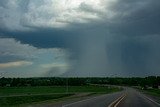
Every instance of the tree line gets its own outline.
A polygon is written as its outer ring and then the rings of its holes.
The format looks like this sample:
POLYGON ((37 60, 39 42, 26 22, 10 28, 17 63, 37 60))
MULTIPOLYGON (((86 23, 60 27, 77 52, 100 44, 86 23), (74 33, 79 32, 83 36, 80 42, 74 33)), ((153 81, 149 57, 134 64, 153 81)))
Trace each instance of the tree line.
POLYGON ((133 86, 139 86, 144 87, 149 86, 154 88, 158 88, 159 85, 160 87, 160 76, 150 76, 148 77, 143 78, 139 77, 126 78, 116 77, 103 77, 105 78, 97 77, 91 77, 85 78, 75 77, 70 78, 54 77, 50 77, 32 78, 6 78, 4 77, 0 78, 0 87, 7 87, 5 86, 12 87, 29 86, 66 86, 64 85, 77 86, 93 84, 101 84, 116 85, 133 86))

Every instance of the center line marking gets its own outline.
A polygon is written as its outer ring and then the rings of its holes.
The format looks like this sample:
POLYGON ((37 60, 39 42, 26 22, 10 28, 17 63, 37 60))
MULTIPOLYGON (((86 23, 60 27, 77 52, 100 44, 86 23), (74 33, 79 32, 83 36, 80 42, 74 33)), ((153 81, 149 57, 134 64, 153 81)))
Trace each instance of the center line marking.
POLYGON ((108 107, 117 107, 120 102, 126 97, 126 94, 124 94, 117 99, 112 102, 108 107))

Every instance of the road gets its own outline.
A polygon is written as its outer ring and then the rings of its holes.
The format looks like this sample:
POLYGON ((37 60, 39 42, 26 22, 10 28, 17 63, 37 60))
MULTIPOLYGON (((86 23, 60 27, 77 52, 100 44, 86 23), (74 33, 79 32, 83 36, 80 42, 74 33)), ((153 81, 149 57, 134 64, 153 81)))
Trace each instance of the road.
POLYGON ((90 98, 77 101, 72 101, 64 102, 60 104, 56 105, 51 105, 53 104, 45 106, 46 107, 160 107, 160 104, 159 104, 152 99, 143 94, 138 91, 137 91, 134 89, 130 88, 126 88, 124 91, 120 92, 113 93, 99 96, 93 97, 90 98))
POLYGON ((138 91, 134 90, 136 89, 128 88, 127 90, 126 97, 116 106, 119 107, 160 107, 160 104, 159 104, 152 99, 143 94, 138 91))

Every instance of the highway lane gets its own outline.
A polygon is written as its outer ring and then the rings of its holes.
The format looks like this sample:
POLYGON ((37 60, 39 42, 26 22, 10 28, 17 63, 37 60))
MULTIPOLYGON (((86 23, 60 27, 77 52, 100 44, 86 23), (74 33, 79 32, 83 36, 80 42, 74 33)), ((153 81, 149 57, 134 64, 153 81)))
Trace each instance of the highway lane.
POLYGON ((125 92, 119 92, 115 93, 109 94, 104 95, 91 98, 83 100, 76 102, 71 103, 63 105, 62 107, 105 107, 121 96, 123 96, 121 95, 125 92))
POLYGON ((160 107, 160 104, 157 103, 152 99, 143 94, 136 90, 132 88, 125 88, 125 90, 124 91, 108 94, 94 97, 90 97, 90 98, 77 101, 73 100, 71 100, 61 103, 57 103, 56 105, 54 104, 50 104, 46 106, 40 106, 43 107, 160 107))
POLYGON ((90 99, 80 101, 64 105, 61 107, 160 107, 160 104, 159 104, 152 99, 143 94, 136 90, 132 88, 126 88, 125 91, 117 93, 113 93, 108 95, 105 95, 97 97, 90 99))
POLYGON ((127 93, 125 98, 119 103, 117 107, 160 107, 160 104, 159 104, 152 99, 143 94, 136 90, 131 88, 127 88, 127 93))
POLYGON ((125 92, 123 91, 119 92, 113 93, 102 95, 89 97, 81 100, 75 100, 73 99, 65 101, 59 102, 55 103, 57 104, 51 104, 43 105, 33 106, 36 107, 107 107, 107 105, 108 105, 118 98, 119 97, 125 92))

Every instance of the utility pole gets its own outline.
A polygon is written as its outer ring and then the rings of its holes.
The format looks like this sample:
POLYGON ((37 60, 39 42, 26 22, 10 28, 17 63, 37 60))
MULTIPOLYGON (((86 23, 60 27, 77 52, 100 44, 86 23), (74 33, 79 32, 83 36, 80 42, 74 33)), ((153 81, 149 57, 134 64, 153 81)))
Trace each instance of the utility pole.
POLYGON ((68 87, 69 89, 68 82, 68 77, 66 77, 66 93, 68 93, 68 87))

